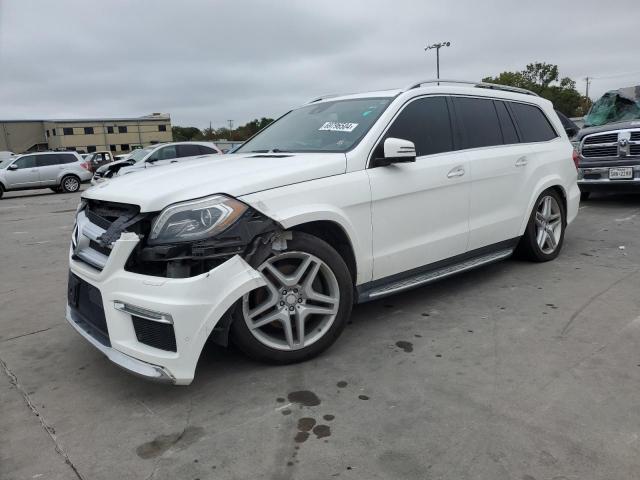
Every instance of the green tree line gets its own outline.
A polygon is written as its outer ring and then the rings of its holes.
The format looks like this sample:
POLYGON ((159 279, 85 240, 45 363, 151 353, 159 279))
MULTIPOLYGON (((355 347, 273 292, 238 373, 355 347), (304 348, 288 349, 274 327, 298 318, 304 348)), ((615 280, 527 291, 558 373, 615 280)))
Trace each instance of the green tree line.
POLYGON ((551 101, 556 109, 569 117, 583 116, 587 113, 591 105, 591 101, 576 90, 576 82, 568 77, 560 78, 558 66, 542 62, 529 63, 524 70, 515 72, 505 71, 494 77, 489 76, 482 79, 483 81, 493 83, 518 87, 530 90, 551 101))
POLYGON ((256 133, 270 124, 274 119, 263 117, 260 119, 255 119, 245 124, 234 129, 230 129, 225 127, 216 129, 209 127, 201 130, 196 127, 192 127, 172 126, 173 141, 211 141, 218 140, 245 141, 256 133))

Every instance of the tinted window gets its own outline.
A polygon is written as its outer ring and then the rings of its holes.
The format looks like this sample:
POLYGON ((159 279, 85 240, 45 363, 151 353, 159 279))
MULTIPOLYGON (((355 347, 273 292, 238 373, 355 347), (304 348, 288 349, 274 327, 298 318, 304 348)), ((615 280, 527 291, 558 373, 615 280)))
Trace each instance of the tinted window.
POLYGON ((22 157, 15 161, 14 163, 18 168, 19 169, 32 168, 36 166, 36 157, 35 155, 32 155, 28 156, 22 157))
POLYGON ((63 135, 74 135, 73 128, 63 128, 63 135))
POLYGON ((519 141, 515 127, 512 119, 509 113, 505 103, 501 101, 495 101, 495 104, 499 119, 503 137, 503 143, 508 144, 512 144, 519 143, 519 141))
POLYGON ((73 154, 69 153, 63 153, 59 154, 56 155, 59 159, 59 163, 69 164, 78 161, 77 157, 73 154))
POLYGON ((118 126, 118 132, 121 133, 127 133, 127 126, 118 126))
POLYGON ((38 155, 36 161, 36 165, 40 167, 51 166, 60 164, 61 162, 57 154, 50 154, 48 155, 38 155))
POLYGON ((188 144, 186 145, 179 145, 178 148, 179 153, 178 157, 184 157, 195 156, 200 155, 200 149, 198 145, 192 145, 188 144))
POLYGON ((210 147, 200 145, 198 147, 200 151, 200 154, 217 154, 218 152, 214 149, 210 147))
POLYGON ((162 132, 166 131, 166 125, 158 125, 158 131, 162 131, 162 132))
POLYGON ((84 127, 84 133, 87 134, 93 134, 94 132, 94 131, 93 127, 84 127))
POLYGON ((498 145, 502 144, 502 135, 496 110, 492 99, 487 99, 456 97, 454 100, 456 112, 465 141, 465 148, 473 148, 498 145))
POLYGON ((547 118, 539 108, 535 106, 514 102, 510 102, 511 109, 514 114, 523 142, 534 142, 547 141, 557 137, 557 135, 547 118))
POLYGON ((168 147, 161 148, 158 152, 158 159, 160 160, 173 159, 177 157, 176 146, 166 146, 168 147))
MULTIPOLYGON (((387 132, 385 138, 393 137, 411 141, 415 144, 417 156, 434 154, 453 150, 453 144, 449 113, 445 97, 432 97, 430 98, 421 98, 411 102, 402 110, 387 132)), ((376 155, 376 157, 382 157, 382 142, 376 155)))

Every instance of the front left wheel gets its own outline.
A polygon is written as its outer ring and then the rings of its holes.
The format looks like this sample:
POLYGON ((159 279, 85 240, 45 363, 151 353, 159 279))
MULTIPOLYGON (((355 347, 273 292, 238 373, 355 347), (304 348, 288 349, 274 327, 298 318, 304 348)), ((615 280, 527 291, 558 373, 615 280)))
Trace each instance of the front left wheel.
POLYGON ((231 332, 234 343, 245 353, 259 360, 279 364, 295 363, 312 358, 328 348, 338 337, 344 328, 351 311, 353 300, 353 286, 349 269, 337 251, 321 239, 305 233, 293 232, 293 238, 287 242, 287 250, 272 252, 252 266, 261 273, 267 285, 246 294, 236 307, 231 332))

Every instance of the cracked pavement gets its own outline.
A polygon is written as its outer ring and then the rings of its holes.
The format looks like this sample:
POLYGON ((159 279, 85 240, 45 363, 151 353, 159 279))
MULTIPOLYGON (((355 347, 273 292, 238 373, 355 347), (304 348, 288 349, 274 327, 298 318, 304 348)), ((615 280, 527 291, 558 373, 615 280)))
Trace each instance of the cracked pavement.
POLYGON ((640 466, 640 413, 637 400, 640 377, 640 196, 597 196, 582 205, 577 222, 568 229, 562 254, 554 263, 538 264, 509 260, 406 293, 356 307, 351 322, 335 346, 319 358, 297 366, 275 367, 252 362, 233 350, 210 347, 203 353, 194 382, 190 387, 171 387, 149 383, 118 370, 69 327, 64 319, 68 246, 78 194, 58 195, 43 191, 8 194, 0 202, 0 362, 0 478, 5 479, 292 479, 346 478, 351 479, 636 479, 640 466))

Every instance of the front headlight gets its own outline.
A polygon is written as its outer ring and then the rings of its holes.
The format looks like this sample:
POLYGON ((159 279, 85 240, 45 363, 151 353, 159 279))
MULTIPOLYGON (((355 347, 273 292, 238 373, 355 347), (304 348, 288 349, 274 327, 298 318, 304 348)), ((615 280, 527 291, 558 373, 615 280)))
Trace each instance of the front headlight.
POLYGON ((75 215, 77 219, 78 214, 86 208, 87 204, 87 200, 83 198, 81 198, 79 203, 76 209, 76 212, 75 215))
POLYGON ((153 224, 149 238, 149 244, 157 244, 201 240, 218 234, 234 223, 247 209, 246 205, 232 198, 222 195, 217 195, 201 199, 175 204, 164 209, 153 224))

